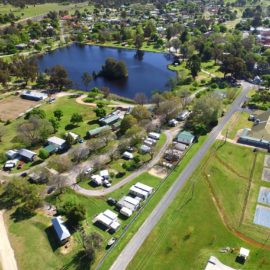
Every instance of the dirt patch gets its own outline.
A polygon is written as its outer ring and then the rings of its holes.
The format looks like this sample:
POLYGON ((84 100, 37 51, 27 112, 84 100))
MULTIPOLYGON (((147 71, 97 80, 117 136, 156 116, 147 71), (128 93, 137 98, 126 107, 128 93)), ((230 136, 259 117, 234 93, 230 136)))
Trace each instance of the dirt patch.
POLYGON ((73 247, 74 247, 75 243, 74 237, 71 236, 68 242, 60 248, 61 255, 62 254, 64 255, 67 254, 72 251, 73 247))
POLYGON ((23 99, 17 96, 11 96, 4 99, 0 100, 0 119, 4 121, 10 120, 14 120, 15 119, 28 110, 36 106, 39 106, 40 102, 39 102, 28 100, 23 99))
POLYGON ((163 179, 166 177, 167 177, 168 173, 167 169, 163 167, 159 166, 155 166, 149 170, 148 173, 156 177, 163 179))

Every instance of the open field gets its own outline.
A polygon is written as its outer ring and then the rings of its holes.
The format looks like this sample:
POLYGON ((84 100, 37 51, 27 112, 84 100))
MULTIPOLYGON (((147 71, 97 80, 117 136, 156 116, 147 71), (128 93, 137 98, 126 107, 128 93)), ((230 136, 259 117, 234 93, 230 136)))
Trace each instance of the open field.
POLYGON ((207 137, 206 136, 200 137, 199 142, 193 145, 191 149, 187 153, 184 158, 171 174, 167 177, 165 181, 163 181, 160 187, 144 209, 137 220, 131 225, 129 229, 121 240, 114 247, 107 255, 100 269, 105 270, 109 269, 118 255, 139 228, 143 223, 144 221, 153 210, 158 203, 169 188, 176 179, 178 175, 182 172, 185 167, 201 146, 205 141, 207 137))
POLYGON ((3 121, 12 120, 16 119, 19 115, 25 112, 29 109, 34 107, 40 104, 40 102, 32 101, 23 99, 18 96, 10 96, 1 100, 0 101, 0 119, 3 121))
MULTIPOLYGON (((37 268, 41 270, 54 269, 61 269, 61 267, 66 267, 66 269, 77 269, 86 270, 85 265, 80 266, 76 260, 76 255, 82 248, 81 238, 78 232, 74 234, 74 247, 72 251, 65 256, 61 254, 59 249, 55 244, 55 236, 52 230, 50 230, 50 218, 40 213, 34 217, 27 220, 15 222, 11 219, 7 221, 9 225, 9 230, 11 237, 12 247, 14 248, 19 267, 23 270, 26 269, 33 270, 37 268), (42 249, 42 256, 33 256, 36 249, 42 249), (41 263, 41 259, 47 258, 45 263, 41 263), (31 237, 35 234, 35 238, 31 237), (24 259, 30 257, 30 259, 24 259)), ((111 235, 101 230, 92 224, 92 219, 94 215, 106 209, 115 209, 106 203, 106 198, 111 196, 116 199, 119 199, 128 192, 131 185, 139 181, 143 183, 151 186, 156 189, 162 183, 162 179, 149 175, 148 173, 144 173, 129 183, 106 197, 96 198, 89 198, 76 194, 71 190, 67 190, 61 195, 57 199, 53 196, 48 200, 55 205, 60 206, 67 202, 79 203, 85 206, 87 210, 87 218, 84 224, 85 231, 88 233, 95 231, 101 234, 104 240, 102 250, 97 255, 97 259, 93 267, 97 265, 98 260, 105 254, 105 246, 111 235)), ((125 245, 159 201, 164 193, 168 189, 179 173, 185 166, 206 138, 204 137, 199 140, 201 141, 192 147, 180 164, 167 180, 165 181, 146 207, 128 230, 124 237, 112 251, 106 261, 105 265, 109 266, 119 252, 125 245)), ((125 226, 130 222, 131 218, 127 220, 121 220, 121 229, 114 235, 118 238, 123 231, 125 226)))
POLYGON ((8 5, 0 4, 0 14, 4 14, 12 12, 16 16, 18 16, 22 18, 20 19, 24 19, 33 17, 45 14, 51 11, 55 11, 57 12, 61 10, 65 10, 74 9, 77 7, 87 6, 87 5, 86 1, 85 3, 77 4, 69 4, 53 3, 49 3, 34 5, 28 5, 24 8, 15 7, 11 5, 7 4, 8 5))
POLYGON ((203 269, 210 255, 218 257, 222 262, 237 269, 269 269, 269 259, 270 251, 259 247, 240 239, 228 230, 228 226, 235 226, 237 230, 251 238, 263 243, 270 230, 254 225, 250 222, 254 215, 255 203, 257 199, 264 154, 258 152, 255 162, 255 169, 253 163, 255 156, 251 149, 225 143, 215 154, 212 149, 195 172, 191 179, 168 210, 135 257, 128 269, 203 269), (251 250, 250 257, 243 266, 235 262, 237 251, 242 246, 251 250), (244 207, 248 183, 252 174, 252 185, 242 225, 238 226, 242 211, 244 207), (218 252, 220 248, 228 246, 235 248, 235 252, 226 254, 218 252), (217 210, 217 206, 212 199, 211 188, 222 209, 217 210), (225 227, 224 220, 229 223, 225 227))
MULTIPOLYGON (((60 267, 68 267, 65 269, 78 269, 85 270, 84 265, 78 265, 76 262, 76 255, 82 248, 82 242, 80 234, 77 231, 73 236, 73 248, 71 252, 65 255, 62 254, 57 242, 55 235, 50 223, 50 217, 45 216, 40 210, 37 215, 29 219, 17 222, 16 222, 11 218, 7 220, 9 227, 9 231, 11 238, 12 247, 14 248, 19 268, 23 270, 26 269, 32 270, 37 269, 43 270, 52 269, 63 269, 60 267), (38 256, 32 256, 36 249, 40 250, 38 256), (42 262, 46 256, 46 262, 42 263, 42 262)), ((67 202, 77 203, 82 205, 86 208, 87 212, 86 220, 84 224, 84 228, 87 234, 88 234, 94 231, 102 235, 104 240, 102 250, 97 254, 97 258, 100 258, 104 253, 107 242, 112 236, 108 233, 100 229, 92 224, 92 220, 95 215, 107 209, 110 209, 114 211, 114 207, 110 206, 106 203, 106 198, 90 198, 79 195, 70 190, 67 190, 57 198, 53 196, 48 200, 59 208, 67 202)), ((153 187, 157 187, 161 180, 146 173, 136 178, 132 182, 109 195, 119 200, 123 195, 127 194, 131 185, 139 181, 153 187)), ((125 226, 131 219, 121 219, 121 228, 115 235, 116 237, 120 235, 125 226)), ((8 214, 12 214, 11 210, 8 214)))
POLYGON ((254 122, 248 121, 249 114, 246 112, 236 112, 225 127, 222 133, 225 136, 227 132, 227 137, 230 139, 235 139, 236 136, 238 132, 242 129, 247 128, 251 128, 254 122))
MULTIPOLYGON (((65 96, 57 99, 54 103, 50 104, 46 103, 41 106, 40 109, 44 110, 46 114, 46 118, 49 119, 53 116, 53 112, 57 109, 62 109, 63 114, 58 131, 55 135, 57 136, 61 136, 70 131, 74 132, 83 137, 85 136, 87 131, 93 128, 98 126, 95 120, 97 119, 95 113, 93 112, 93 108, 83 105, 76 103, 75 99, 69 96, 65 96), (83 117, 83 122, 76 126, 70 125, 70 118, 74 112, 80 113, 83 117)), ((3 137, 0 146, 0 153, 10 149, 20 147, 14 140, 16 133, 16 129, 17 125, 23 121, 23 117, 13 121, 9 125, 5 126, 6 128, 6 132, 3 137)), ((11 111, 12 107, 12 116, 14 112, 20 113, 18 104, 33 104, 37 105, 37 102, 24 100, 18 97, 7 97, 7 98, 0 100, 0 116, 2 109, 6 115, 6 110, 11 111), (4 104, 4 111, 2 105, 2 104, 4 104)), ((21 105, 20 110, 23 110, 21 105)), ((25 106, 24 110, 27 108, 25 106)), ((107 110, 110 111, 110 109, 107 110)))

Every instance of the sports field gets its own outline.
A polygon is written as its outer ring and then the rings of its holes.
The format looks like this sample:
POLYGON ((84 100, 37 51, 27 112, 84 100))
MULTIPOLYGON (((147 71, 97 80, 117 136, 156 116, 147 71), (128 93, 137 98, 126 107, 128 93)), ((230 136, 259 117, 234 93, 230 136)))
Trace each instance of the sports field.
POLYGON ((224 144, 216 143, 194 174, 191 179, 172 204, 156 227, 152 232, 127 269, 183 269, 187 270, 204 269, 210 256, 215 256, 227 265, 236 269, 249 270, 260 269, 264 270, 269 269, 270 261, 270 249, 268 241, 269 229, 254 224, 253 221, 259 190, 262 183, 261 179, 264 157, 265 153, 253 153, 252 149, 233 145, 228 143, 224 144), (245 247, 251 250, 249 260, 243 265, 238 264, 235 260, 240 247, 245 247), (233 253, 221 253, 220 249, 225 247, 235 248, 233 253))

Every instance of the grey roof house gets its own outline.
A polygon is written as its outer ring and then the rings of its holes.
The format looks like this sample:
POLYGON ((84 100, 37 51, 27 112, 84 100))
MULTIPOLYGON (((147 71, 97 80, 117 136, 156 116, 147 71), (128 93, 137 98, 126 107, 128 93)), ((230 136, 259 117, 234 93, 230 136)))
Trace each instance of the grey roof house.
POLYGON ((70 237, 71 236, 69 231, 65 225, 63 220, 61 216, 58 216, 52 219, 52 224, 56 233, 60 243, 63 244, 67 242, 70 237))

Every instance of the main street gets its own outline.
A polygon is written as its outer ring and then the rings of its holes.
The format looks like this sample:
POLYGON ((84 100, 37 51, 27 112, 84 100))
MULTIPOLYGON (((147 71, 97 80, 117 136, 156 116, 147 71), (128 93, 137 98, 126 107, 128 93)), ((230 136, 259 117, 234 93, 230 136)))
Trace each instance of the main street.
POLYGON ((213 144, 219 134, 225 126, 235 112, 238 111, 245 100, 247 94, 252 87, 254 87, 253 85, 246 82, 242 82, 242 91, 235 100, 228 111, 223 118, 221 118, 218 125, 213 129, 208 138, 179 176, 171 187, 164 196, 156 207, 126 246, 115 261, 109 270, 122 270, 126 269, 128 265, 153 229, 159 221, 167 209, 173 201, 178 193, 191 176, 207 152, 213 144))

